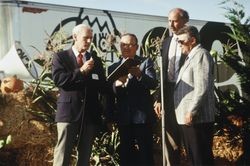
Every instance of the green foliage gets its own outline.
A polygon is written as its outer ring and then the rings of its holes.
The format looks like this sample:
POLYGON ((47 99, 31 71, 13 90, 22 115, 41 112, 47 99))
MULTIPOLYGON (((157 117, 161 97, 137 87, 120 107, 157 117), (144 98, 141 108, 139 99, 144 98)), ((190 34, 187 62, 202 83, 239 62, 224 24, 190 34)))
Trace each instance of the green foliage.
MULTIPOLYGON (((228 0, 221 3, 223 4, 227 3, 231 3, 235 6, 233 7, 224 7, 226 8, 223 8, 227 10, 227 14, 224 16, 227 18, 231 21, 231 27, 232 33, 228 33, 232 40, 225 45, 224 46, 224 52, 220 57, 226 65, 232 68, 236 73, 240 81, 241 87, 244 93, 243 99, 241 99, 238 103, 243 105, 249 102, 250 92, 250 53, 250 23, 249 25, 250 18, 247 18, 243 23, 242 19, 243 20, 245 16, 244 9, 245 8, 236 1, 232 0, 228 0)), ((229 97, 235 98, 235 96, 231 96, 229 97)))
POLYGON ((225 52, 221 55, 219 55, 222 60, 226 65, 234 70, 237 75, 239 79, 241 88, 243 92, 243 95, 240 95, 238 91, 230 89, 225 91, 220 90, 219 88, 215 90, 218 99, 216 105, 219 111, 217 118, 217 130, 224 132, 225 130, 218 130, 221 129, 227 129, 226 131, 229 135, 232 141, 240 138, 236 136, 240 134, 240 137, 243 141, 243 149, 244 153, 241 158, 240 165, 245 165, 250 164, 249 157, 250 159, 250 152, 249 148, 250 144, 250 104, 250 43, 250 26, 249 17, 245 19, 244 6, 238 3, 238 1, 232 0, 227 0, 222 2, 223 5, 231 3, 233 4, 223 8, 227 11, 225 17, 229 19, 231 23, 230 25, 232 32, 228 34, 232 40, 231 40, 223 47, 225 52))
POLYGON ((4 140, 5 139, 0 140, 0 149, 4 147, 6 145, 10 144, 12 139, 11 135, 8 135, 6 139, 4 140))
POLYGON ((235 70, 235 72, 239 75, 240 83, 241 81, 241 86, 243 90, 249 98, 250 90, 250 85, 249 87, 250 81, 250 32, 250 17, 246 18, 245 21, 243 21, 245 17, 244 6, 233 0, 229 0, 224 2, 224 3, 228 2, 227 3, 231 2, 234 6, 234 8, 230 7, 224 8, 228 11, 226 15, 224 16, 227 18, 231 21, 231 25, 232 33, 227 34, 236 42, 234 43, 229 43, 224 47, 225 51, 224 55, 221 56, 225 63, 235 70))
POLYGON ((34 61, 41 67, 41 72, 38 78, 39 79, 34 80, 30 82, 31 86, 33 89, 31 96, 32 96, 32 106, 26 110, 29 112, 39 119, 41 121, 52 123, 54 123, 54 119, 56 110, 56 102, 57 88, 56 88, 52 79, 51 70, 51 65, 53 54, 59 51, 63 50, 63 49, 66 45, 70 43, 70 41, 67 37, 67 35, 61 28, 59 31, 55 33, 51 36, 48 35, 48 39, 46 40, 47 46, 47 50, 43 52, 40 52, 39 50, 32 46, 39 53, 39 57, 34 61))
POLYGON ((97 138, 95 139, 91 157, 95 166, 103 165, 116 166, 118 165, 119 158, 118 151, 119 146, 120 142, 119 137, 118 130, 116 127, 115 130, 111 132, 101 132, 97 138))
MULTIPOLYGON (((91 157, 91 165, 94 166, 108 165, 109 166, 117 166, 119 162, 119 157, 118 150, 120 142, 120 140, 117 127, 113 126, 114 127, 112 131, 107 131, 106 127, 104 126, 96 138, 94 142, 91 157)), ((113 54, 117 56, 117 58, 120 58, 121 56, 115 45, 117 43, 115 35, 111 34, 107 35, 106 42, 107 47, 106 48, 106 52, 103 56, 100 51, 92 42, 92 49, 98 53, 98 55, 102 60, 104 68, 107 72, 108 65, 107 67, 106 61, 107 63, 107 55, 109 54, 113 54)), ((102 98, 102 104, 104 104, 105 97, 103 95, 102 98)))
POLYGON ((230 90, 225 92, 220 91, 220 89, 215 90, 219 99, 219 103, 217 104, 220 110, 227 110, 232 113, 242 109, 246 111, 248 107, 244 106, 249 104, 249 100, 250 90, 249 86, 250 80, 250 56, 249 52, 250 48, 250 38, 249 29, 250 31, 249 17, 244 23, 240 23, 245 16, 244 7, 237 2, 233 0, 222 1, 222 4, 229 3, 233 3, 234 7, 223 7, 227 10, 227 14, 224 16, 232 22, 230 24, 232 32, 227 34, 229 35, 231 39, 228 43, 223 46, 225 52, 221 55, 219 55, 222 60, 226 65, 234 70, 238 77, 240 81, 241 87, 244 93, 244 96, 239 96, 238 92, 234 90, 230 90))

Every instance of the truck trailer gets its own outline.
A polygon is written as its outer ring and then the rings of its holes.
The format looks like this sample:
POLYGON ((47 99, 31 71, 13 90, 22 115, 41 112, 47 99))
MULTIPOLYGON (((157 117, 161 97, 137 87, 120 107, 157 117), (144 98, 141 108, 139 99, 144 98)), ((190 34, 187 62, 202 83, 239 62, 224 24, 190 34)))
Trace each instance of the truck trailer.
MULTIPOLYGON (((59 47, 58 49, 68 49, 72 44, 72 39, 71 32, 73 27, 78 24, 83 23, 88 25, 93 28, 94 34, 93 43, 91 49, 95 49, 102 58, 107 66, 118 60, 119 56, 119 44, 120 35, 127 32, 137 34, 140 46, 138 50, 138 55, 143 56, 148 56, 156 60, 160 55, 161 41, 169 35, 167 24, 167 17, 114 11, 70 6, 59 5, 20 0, 16 1, 8 0, 0 1, 0 26, 0 39, 1 43, 0 48, 0 73, 2 78, 7 75, 14 74, 24 77, 37 78, 41 67, 32 60, 44 56, 44 52, 49 51, 51 46, 55 47, 59 47), (54 43, 49 39, 64 38, 58 43, 54 43), (64 44, 60 43, 63 40, 68 40, 64 44), (28 73, 22 71, 28 69, 28 73), (10 63, 8 59, 13 59, 10 63), (61 35, 55 35, 60 32, 61 35), (21 58, 22 63, 15 61, 20 61, 21 58), (61 44, 63 47, 57 46, 61 44)), ((201 41, 202 45, 208 50, 215 50, 219 53, 223 52, 222 45, 228 43, 229 37, 226 33, 232 31, 227 23, 206 21, 204 20, 195 20, 191 19, 188 24, 196 26, 200 30, 201 41)), ((239 87, 235 76, 231 70, 227 68, 218 60, 216 70, 216 83, 221 86, 232 84, 239 87)))

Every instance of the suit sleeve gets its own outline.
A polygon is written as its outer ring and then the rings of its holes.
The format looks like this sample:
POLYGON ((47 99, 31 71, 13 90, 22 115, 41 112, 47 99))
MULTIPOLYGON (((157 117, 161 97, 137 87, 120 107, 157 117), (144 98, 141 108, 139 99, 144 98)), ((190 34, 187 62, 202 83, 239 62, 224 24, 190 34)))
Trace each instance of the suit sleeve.
POLYGON ((144 72, 142 72, 141 82, 147 90, 148 89, 155 89, 157 87, 158 83, 158 81, 156 79, 156 73, 154 68, 154 64, 152 60, 149 58, 148 57, 145 61, 145 67, 144 72))
POLYGON ((64 53, 54 54, 52 61, 52 77, 54 82, 57 87, 62 88, 71 88, 78 87, 76 86, 84 81, 84 77, 79 68, 73 68, 71 69, 68 63, 70 62, 66 62, 65 59, 62 58, 62 56, 68 56, 64 53))

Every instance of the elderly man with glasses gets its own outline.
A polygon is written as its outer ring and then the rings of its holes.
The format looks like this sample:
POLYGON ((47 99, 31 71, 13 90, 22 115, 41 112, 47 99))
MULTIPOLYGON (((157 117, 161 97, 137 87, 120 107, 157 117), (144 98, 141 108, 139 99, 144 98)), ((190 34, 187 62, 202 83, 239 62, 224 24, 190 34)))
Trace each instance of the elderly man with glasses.
POLYGON ((149 58, 137 56, 136 52, 139 46, 137 38, 134 34, 126 33, 121 36, 120 47, 122 57, 119 62, 115 63, 108 68, 108 73, 112 73, 119 66, 129 59, 138 62, 139 64, 128 68, 128 73, 119 77, 118 79, 113 81, 114 94, 107 99, 108 103, 108 121, 117 123, 120 136, 120 149, 119 147, 120 163, 121 166, 130 166, 134 165, 139 166, 150 166, 154 165, 153 156, 153 142, 152 125, 155 120, 155 116, 153 106, 153 99, 149 91, 156 88, 157 86, 156 74, 153 61, 149 58))
POLYGON ((178 42, 181 46, 181 51, 186 57, 185 63, 180 70, 175 86, 174 97, 175 112, 178 124, 183 138, 186 151, 190 158, 193 166, 198 166, 213 165, 212 140, 213 142, 213 128, 215 117, 215 106, 214 85, 214 81, 213 60, 211 56, 208 51, 203 48, 200 44, 199 32, 196 27, 192 26, 186 26, 178 31, 177 34, 178 42))

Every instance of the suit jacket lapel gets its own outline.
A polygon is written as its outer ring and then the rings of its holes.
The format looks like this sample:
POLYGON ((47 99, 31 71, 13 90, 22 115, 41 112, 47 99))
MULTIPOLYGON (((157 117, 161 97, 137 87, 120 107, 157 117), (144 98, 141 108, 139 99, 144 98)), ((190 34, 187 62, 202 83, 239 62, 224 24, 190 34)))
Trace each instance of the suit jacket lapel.
MULTIPOLYGON (((78 68, 77 59, 76 61, 76 56, 75 56, 73 51, 72 48, 68 50, 68 55, 70 56, 65 56, 65 60, 64 58, 66 64, 68 64, 66 65, 72 69, 78 68)), ((89 60, 91 56, 89 52, 86 52, 85 55, 86 60, 89 60)))
POLYGON ((176 84, 177 85, 180 80, 181 76, 182 78, 183 73, 187 68, 189 65, 191 60, 192 60, 199 49, 200 48, 199 46, 197 50, 196 48, 193 52, 190 52, 192 53, 188 55, 188 59, 186 60, 181 68, 177 79, 176 84))
POLYGON ((162 47, 163 46, 161 54, 162 58, 162 63, 165 65, 162 65, 163 74, 163 78, 166 82, 168 78, 167 70, 168 72, 168 65, 169 59, 168 55, 169 51, 168 53, 170 45, 170 44, 172 37, 172 36, 168 37, 163 41, 162 47))
POLYGON ((68 54, 62 57, 64 58, 62 59, 64 64, 65 64, 65 67, 71 70, 73 70, 78 67, 75 55, 74 54, 72 49, 69 49, 67 52, 68 54))

